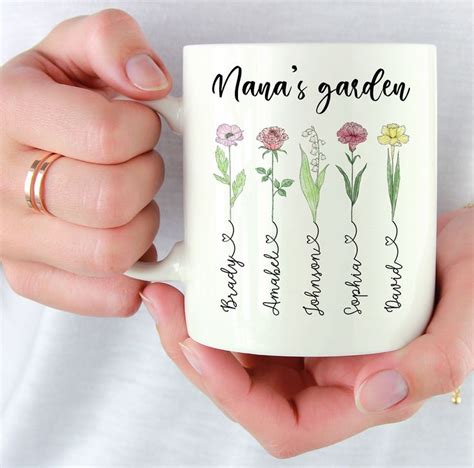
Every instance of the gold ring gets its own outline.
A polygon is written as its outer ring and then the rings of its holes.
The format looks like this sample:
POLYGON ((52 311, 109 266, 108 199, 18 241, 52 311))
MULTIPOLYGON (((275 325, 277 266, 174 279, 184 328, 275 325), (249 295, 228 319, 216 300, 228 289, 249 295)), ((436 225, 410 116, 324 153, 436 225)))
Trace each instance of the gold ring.
POLYGON ((38 211, 44 214, 50 214, 46 207, 43 196, 44 194, 44 182, 45 176, 52 163, 62 156, 61 154, 55 154, 53 153, 43 160, 42 164, 39 165, 34 182, 34 187, 33 191, 34 197, 34 203, 36 204, 38 211))
POLYGON ((25 199, 27 204, 29 208, 31 208, 35 211, 39 211, 32 196, 33 192, 33 188, 35 181, 37 173, 38 168, 52 153, 46 153, 43 158, 35 160, 30 167, 27 173, 25 180, 24 189, 25 199))
POLYGON ((458 387, 452 392, 451 397, 451 402, 456 405, 461 403, 462 399, 461 398, 461 391, 460 387, 458 387))

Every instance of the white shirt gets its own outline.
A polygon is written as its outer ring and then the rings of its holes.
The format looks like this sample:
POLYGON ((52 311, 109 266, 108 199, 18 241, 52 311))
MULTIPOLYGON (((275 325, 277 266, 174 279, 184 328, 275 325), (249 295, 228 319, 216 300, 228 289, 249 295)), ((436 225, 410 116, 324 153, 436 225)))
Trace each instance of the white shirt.
MULTIPOLYGON (((107 466, 119 465, 240 466, 472 466, 472 398, 473 376, 463 385, 462 405, 452 406, 449 395, 434 397, 411 419, 398 424, 376 427, 338 444, 283 461, 273 459, 237 424, 231 422, 184 378, 162 350, 151 319, 143 308, 129 319, 89 318, 49 309, 14 294, 2 275, 2 466, 33 465, 84 465, 107 466)), ((210 42, 360 41, 433 43, 438 46, 439 88, 439 210, 443 211, 461 206, 473 199, 472 100, 472 5, 470 1, 408 2, 338 1, 289 2, 281 1, 163 1, 150 2, 11 2, 2 4, 2 63, 40 40, 55 24, 68 17, 91 13, 110 6, 123 8, 137 19, 176 80, 174 94, 181 92, 181 49, 184 44, 210 42)), ((160 253, 164 253, 183 236, 181 183, 181 141, 166 129, 158 146, 166 165, 166 181, 157 199, 161 208, 161 227, 157 242, 160 253)))

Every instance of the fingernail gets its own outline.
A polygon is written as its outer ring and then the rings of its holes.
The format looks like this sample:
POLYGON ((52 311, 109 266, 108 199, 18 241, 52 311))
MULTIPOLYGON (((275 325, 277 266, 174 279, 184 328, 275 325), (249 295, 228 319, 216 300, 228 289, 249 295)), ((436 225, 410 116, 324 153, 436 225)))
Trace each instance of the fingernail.
POLYGON ((143 292, 139 292, 139 294, 148 311, 154 320, 157 325, 158 323, 158 318, 159 318, 157 313, 153 306, 153 303, 150 298, 147 297, 143 292))
POLYGON ((189 347, 184 344, 184 342, 180 342, 179 344, 184 355, 189 363, 199 375, 200 374, 202 373, 202 369, 200 363, 200 362, 197 356, 189 347))
POLYGON ((385 410, 393 406, 407 397, 408 393, 408 387, 407 383, 401 374, 395 370, 383 370, 367 378, 359 387, 356 393, 355 402, 358 409, 362 412, 376 412, 385 410))
POLYGON ((142 90, 149 91, 155 91, 163 89, 167 87, 168 81, 164 73, 150 56, 146 54, 140 54, 130 58, 126 64, 125 69, 128 79, 132 82, 134 86, 142 90))

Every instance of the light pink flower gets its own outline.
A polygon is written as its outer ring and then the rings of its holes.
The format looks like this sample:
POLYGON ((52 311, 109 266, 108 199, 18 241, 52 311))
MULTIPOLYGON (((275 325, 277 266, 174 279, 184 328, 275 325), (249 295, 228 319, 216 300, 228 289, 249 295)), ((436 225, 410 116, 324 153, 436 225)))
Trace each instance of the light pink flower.
POLYGON ((215 141, 220 144, 229 147, 233 145, 237 145, 237 141, 243 140, 243 132, 238 125, 234 125, 222 124, 218 126, 216 132, 217 136, 215 141))
POLYGON ((258 141, 262 142, 264 147, 270 150, 274 151, 280 149, 283 144, 285 140, 288 140, 288 136, 283 128, 275 126, 265 128, 258 134, 257 139, 258 141))
POLYGON ((354 122, 347 122, 339 129, 337 133, 338 139, 341 143, 348 144, 351 152, 355 150, 357 145, 367 140, 367 130, 359 124, 354 122))

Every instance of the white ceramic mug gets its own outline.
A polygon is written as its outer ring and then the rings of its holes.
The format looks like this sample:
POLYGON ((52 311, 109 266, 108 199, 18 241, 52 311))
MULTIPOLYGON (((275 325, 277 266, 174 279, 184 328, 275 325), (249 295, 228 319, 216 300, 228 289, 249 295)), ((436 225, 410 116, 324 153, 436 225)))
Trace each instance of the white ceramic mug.
POLYGON ((220 44, 185 46, 183 99, 168 97, 163 100, 143 103, 158 111, 184 139, 184 206, 185 240, 177 244, 167 258, 157 263, 138 263, 126 274, 149 281, 183 280, 188 334, 202 344, 226 350, 267 355, 298 356, 353 355, 388 351, 400 348, 422 333, 432 313, 435 277, 436 212, 436 49, 430 45, 398 44, 220 44))

